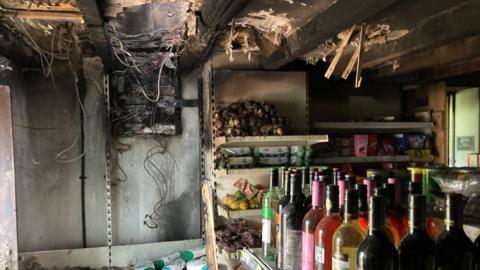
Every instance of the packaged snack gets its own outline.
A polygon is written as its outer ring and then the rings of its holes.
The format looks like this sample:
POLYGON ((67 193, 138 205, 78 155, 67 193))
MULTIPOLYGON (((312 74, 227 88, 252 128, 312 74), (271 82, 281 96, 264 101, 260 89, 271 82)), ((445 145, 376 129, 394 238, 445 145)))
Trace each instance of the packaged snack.
POLYGON ((368 135, 354 135, 354 153, 356 157, 363 157, 367 156, 368 152, 368 146, 369 140, 368 135))
POLYGON ((288 147, 286 146, 281 146, 279 147, 256 147, 254 150, 255 156, 260 157, 266 157, 283 156, 288 155, 290 152, 288 147))
POLYGON ((290 161, 288 156, 281 156, 279 157, 260 157, 259 160, 259 164, 269 166, 279 166, 289 164, 290 161))

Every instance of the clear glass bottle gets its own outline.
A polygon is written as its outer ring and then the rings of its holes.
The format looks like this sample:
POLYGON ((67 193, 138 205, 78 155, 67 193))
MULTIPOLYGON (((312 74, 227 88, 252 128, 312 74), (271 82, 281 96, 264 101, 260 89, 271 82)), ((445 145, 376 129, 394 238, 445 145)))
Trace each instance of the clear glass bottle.
POLYGON ((345 211, 343 223, 336 231, 333 237, 332 252, 332 269, 337 270, 354 270, 356 263, 356 257, 358 246, 364 237, 364 233, 357 221, 358 215, 358 190, 347 190, 345 200, 345 211))
POLYGON ((270 186, 269 190, 265 195, 263 199, 262 206, 262 254, 266 259, 271 261, 275 261, 276 257, 275 239, 276 233, 276 225, 275 220, 278 207, 279 199, 280 201, 279 184, 278 169, 274 168, 270 168, 270 186))

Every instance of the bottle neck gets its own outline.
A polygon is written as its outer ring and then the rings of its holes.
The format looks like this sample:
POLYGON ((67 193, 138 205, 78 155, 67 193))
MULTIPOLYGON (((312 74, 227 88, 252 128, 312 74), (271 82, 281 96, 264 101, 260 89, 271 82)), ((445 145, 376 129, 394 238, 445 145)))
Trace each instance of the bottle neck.
POLYGON ((368 218, 369 221, 368 226, 368 231, 369 235, 377 234, 381 234, 385 232, 386 210, 386 203, 384 197, 378 197, 376 196, 371 198, 369 207, 368 218))
POLYGON ((312 196, 312 207, 317 208, 321 207, 322 202, 324 201, 325 185, 323 182, 315 181, 314 180, 311 184, 312 196))
POLYGON ((290 187, 290 201, 293 202, 295 198, 296 195, 303 195, 301 187, 301 175, 297 173, 292 173, 290 176, 291 180, 290 187))
POLYGON ((447 196, 447 200, 445 220, 446 229, 448 230, 457 229, 461 229, 463 226, 463 197, 460 196, 462 195, 455 194, 453 195, 449 195, 447 196))
POLYGON ((270 191, 272 191, 277 187, 278 187, 279 182, 278 175, 278 169, 271 169, 270 174, 270 191))
MULTIPOLYGON (((327 189, 327 197, 325 202, 326 214, 329 215, 336 213, 339 213, 338 196, 338 189, 333 191, 329 189, 327 189)), ((329 186, 329 188, 331 187, 333 186, 329 186)))
POLYGON ((358 218, 358 194, 357 190, 348 190, 345 200, 345 205, 344 220, 345 222, 349 222, 358 218))
POLYGON ((412 233, 416 230, 426 230, 426 201, 424 196, 422 195, 415 195, 409 199, 409 221, 410 233, 412 233))
POLYGON ((289 177, 286 174, 284 177, 284 196, 289 196, 290 194, 290 187, 291 189, 289 177))

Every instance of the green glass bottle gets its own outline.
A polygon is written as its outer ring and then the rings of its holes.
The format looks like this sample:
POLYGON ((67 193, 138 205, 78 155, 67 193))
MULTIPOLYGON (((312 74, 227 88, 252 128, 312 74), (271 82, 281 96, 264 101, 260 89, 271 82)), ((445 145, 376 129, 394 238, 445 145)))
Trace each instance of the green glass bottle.
POLYGON ((270 186, 269 190, 265 195, 263 199, 262 206, 262 253, 265 258, 271 261, 275 261, 276 257, 275 236, 276 238, 276 224, 275 219, 277 215, 278 204, 280 199, 279 176, 279 170, 273 167, 270 171, 270 186))

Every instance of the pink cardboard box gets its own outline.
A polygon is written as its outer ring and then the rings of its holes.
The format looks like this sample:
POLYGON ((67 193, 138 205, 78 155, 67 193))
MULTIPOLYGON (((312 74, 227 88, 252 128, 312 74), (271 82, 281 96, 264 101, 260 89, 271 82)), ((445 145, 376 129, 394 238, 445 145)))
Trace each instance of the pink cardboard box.
POLYGON ((368 150, 369 136, 367 135, 354 135, 354 155, 357 157, 363 157, 367 156, 368 150))

